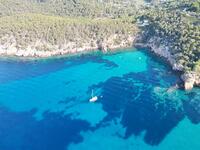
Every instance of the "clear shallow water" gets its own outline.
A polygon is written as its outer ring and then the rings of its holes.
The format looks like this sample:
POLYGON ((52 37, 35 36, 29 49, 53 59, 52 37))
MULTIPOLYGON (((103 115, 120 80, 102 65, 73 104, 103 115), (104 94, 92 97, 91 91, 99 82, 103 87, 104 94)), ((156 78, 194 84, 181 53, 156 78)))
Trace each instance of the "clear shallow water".
POLYGON ((0 60, 0 150, 88 150, 120 150, 124 149, 129 150, 199 150, 200 146, 199 140, 200 138, 200 89, 194 89, 189 92, 171 88, 179 81, 178 76, 173 73, 170 68, 142 51, 126 51, 126 52, 108 55, 87 55, 78 57, 54 59, 42 61, 0 60), (94 103, 88 103, 92 89, 99 98, 98 102, 94 103))

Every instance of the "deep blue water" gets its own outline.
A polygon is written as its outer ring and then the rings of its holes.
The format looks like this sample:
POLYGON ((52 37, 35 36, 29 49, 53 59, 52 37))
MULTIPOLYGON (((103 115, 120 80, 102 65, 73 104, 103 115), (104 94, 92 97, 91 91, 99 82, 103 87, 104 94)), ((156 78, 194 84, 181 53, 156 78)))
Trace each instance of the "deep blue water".
POLYGON ((184 90, 172 88, 175 84, 180 82, 178 75, 173 72, 169 67, 144 51, 133 50, 107 55, 93 55, 89 54, 76 57, 44 60, 16 60, 4 59, 0 60, 0 150, 103 150, 196 150, 200 150, 200 89, 196 88, 191 91, 185 92, 184 90), (92 89, 99 99, 94 103, 89 103, 92 89))

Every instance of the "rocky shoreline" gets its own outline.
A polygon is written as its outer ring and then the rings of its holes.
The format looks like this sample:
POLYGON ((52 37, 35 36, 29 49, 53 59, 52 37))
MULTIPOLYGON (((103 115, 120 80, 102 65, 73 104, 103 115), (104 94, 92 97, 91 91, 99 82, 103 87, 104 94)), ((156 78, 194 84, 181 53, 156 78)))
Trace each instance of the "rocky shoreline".
POLYGON ((199 75, 194 72, 186 72, 188 73, 184 73, 181 77, 184 82, 184 86, 186 90, 190 90, 195 86, 200 86, 200 75, 199 75))
POLYGON ((11 37, 6 44, 0 45, 0 56, 11 56, 22 57, 41 58, 45 58, 55 56, 59 56, 69 54, 74 54, 83 52, 96 50, 98 49, 102 51, 102 52, 106 52, 110 50, 113 50, 121 48, 131 47, 135 37, 133 36, 128 36, 126 39, 122 40, 117 44, 113 44, 115 39, 113 38, 115 37, 110 38, 110 40, 106 40, 99 42, 98 40, 94 41, 94 40, 89 41, 86 43, 82 43, 81 46, 77 46, 77 42, 68 42, 61 45, 53 45, 44 41, 39 40, 35 42, 30 44, 26 47, 19 47, 15 41, 14 37, 11 37))
POLYGON ((171 55, 169 51, 169 47, 167 45, 163 45, 155 46, 157 45, 156 41, 153 37, 147 44, 134 42, 133 46, 133 42, 136 38, 132 36, 128 36, 130 37, 118 44, 113 44, 113 40, 109 40, 99 43, 96 40, 95 43, 97 43, 92 46, 91 46, 94 41, 89 41, 88 43, 84 43, 81 47, 77 47, 76 43, 70 43, 61 45, 63 46, 55 45, 51 45, 48 43, 43 42, 39 41, 31 45, 26 48, 17 48, 15 43, 9 44, 9 43, 2 45, 0 45, 0 56, 14 56, 26 58, 46 58, 54 56, 59 56, 63 55, 80 53, 89 51, 93 51, 98 49, 102 51, 103 52, 105 52, 122 48, 133 47, 131 46, 142 48, 147 48, 152 52, 160 57, 164 58, 171 65, 173 70, 177 71, 182 72, 181 79, 182 79, 184 83, 184 87, 186 90, 190 90, 195 86, 200 86, 200 75, 195 74, 195 72, 183 72, 184 67, 176 62, 175 58, 171 55), (50 50, 40 50, 36 49, 37 45, 41 46, 45 44, 50 50))
POLYGON ((161 57, 165 58, 169 63, 172 67, 173 70, 177 71, 182 72, 181 78, 184 83, 184 88, 185 90, 189 90, 193 89, 194 86, 200 86, 200 75, 198 75, 194 72, 190 71, 192 72, 184 72, 183 70, 184 68, 185 67, 177 63, 173 56, 170 54, 169 49, 167 46, 163 46, 157 47, 152 44, 149 44, 148 47, 150 47, 150 50, 161 57))
POLYGON ((175 58, 171 55, 169 51, 169 47, 166 45, 162 45, 156 46, 157 44, 153 42, 157 40, 153 39, 146 44, 142 43, 137 43, 136 42, 135 47, 143 48, 147 48, 152 52, 160 57, 164 58, 171 66, 174 71, 177 71, 182 73, 181 78, 183 82, 184 86, 183 84, 185 90, 189 90, 193 89, 194 86, 200 86, 200 75, 198 75, 194 72, 185 72, 183 71, 184 67, 176 62, 175 58))

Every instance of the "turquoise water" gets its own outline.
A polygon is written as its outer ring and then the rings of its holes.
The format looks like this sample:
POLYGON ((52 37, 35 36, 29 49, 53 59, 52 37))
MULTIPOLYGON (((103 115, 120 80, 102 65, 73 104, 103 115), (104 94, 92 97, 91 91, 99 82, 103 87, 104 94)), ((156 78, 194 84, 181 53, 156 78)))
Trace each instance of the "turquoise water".
POLYGON ((188 92, 178 89, 172 88, 175 84, 180 82, 179 77, 166 65, 144 51, 131 50, 129 51, 106 55, 95 55, 89 54, 76 57, 35 61, 31 60, 0 60, 0 150, 103 150, 173 150, 200 150, 200 89, 196 88, 188 92), (89 103, 92 89, 99 99, 94 103, 89 103))

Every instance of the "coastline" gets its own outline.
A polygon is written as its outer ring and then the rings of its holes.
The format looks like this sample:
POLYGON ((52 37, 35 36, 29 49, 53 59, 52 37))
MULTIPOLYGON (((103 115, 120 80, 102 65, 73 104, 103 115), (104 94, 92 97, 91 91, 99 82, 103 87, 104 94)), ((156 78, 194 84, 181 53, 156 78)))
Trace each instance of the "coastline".
POLYGON ((15 59, 26 60, 42 60, 47 59, 62 58, 74 56, 78 56, 86 54, 91 54, 93 55, 97 53, 97 54, 101 53, 102 54, 111 54, 120 52, 124 51, 124 49, 128 51, 129 50, 131 50, 136 47, 130 46, 125 46, 127 47, 122 47, 110 48, 106 51, 100 50, 102 49, 96 48, 87 49, 80 51, 69 51, 65 53, 56 53, 58 54, 52 53, 52 55, 37 56, 37 55, 32 56, 34 55, 29 55, 23 56, 25 55, 20 55, 20 56, 15 54, 11 55, 4 54, 0 54, 0 59, 13 59, 17 60, 15 59))
POLYGON ((140 43, 136 43, 135 46, 137 48, 146 48, 150 50, 153 53, 159 57, 164 59, 171 67, 173 71, 179 72, 181 80, 183 81, 183 85, 180 86, 184 88, 186 90, 192 90, 195 86, 199 87, 200 85, 200 75, 199 75, 192 71, 190 72, 184 72, 184 67, 177 63, 176 62, 176 61, 170 53, 168 47, 166 46, 156 47, 155 45, 157 44, 153 43, 146 43, 148 44, 140 43))
POLYGON ((9 60, 18 61, 16 60, 23 61, 42 61, 58 59, 67 58, 75 57, 79 57, 87 55, 110 55, 120 53, 126 51, 132 51, 136 48, 131 46, 132 47, 122 47, 109 50, 107 52, 103 52, 103 51, 99 49, 95 49, 87 50, 79 52, 73 53, 68 53, 61 55, 55 55, 47 57, 29 57, 19 56, 11 55, 13 56, 0 55, 0 60, 9 60))
POLYGON ((171 66, 172 70, 179 73, 184 85, 183 86, 185 90, 190 90, 195 86, 200 86, 200 77, 193 72, 187 72, 187 73, 183 71, 183 66, 177 64, 175 60, 171 55, 168 50, 168 46, 155 47, 156 43, 154 43, 152 39, 151 42, 147 43, 142 43, 132 42, 132 46, 130 43, 131 40, 135 41, 136 40, 135 36, 133 39, 133 37, 127 41, 126 42, 122 41, 123 44, 115 45, 107 43, 102 43, 101 45, 97 45, 93 47, 86 46, 74 48, 72 49, 62 48, 57 50, 51 51, 37 50, 33 49, 17 50, 16 48, 12 49, 14 47, 10 47, 5 51, 6 50, 1 48, 3 47, 0 44, 0 58, 12 58, 17 59, 32 60, 45 59, 58 58, 74 56, 96 52, 100 52, 104 54, 112 52, 117 52, 123 49, 139 48, 139 49, 143 48, 148 49, 150 53, 152 53, 161 58, 165 58, 163 60, 171 66))
POLYGON ((108 40, 104 39, 104 40, 99 42, 99 40, 93 40, 80 44, 82 45, 77 45, 77 43, 71 42, 67 42, 63 44, 57 45, 52 45, 52 44, 45 41, 38 40, 30 44, 26 47, 19 47, 16 42, 17 41, 8 42, 3 45, 0 45, 0 56, 3 57, 9 57, 30 58, 45 58, 57 56, 69 55, 82 53, 91 51, 100 50, 103 52, 114 51, 117 49, 132 47, 133 42, 135 39, 135 35, 129 35, 118 43, 115 43, 116 35, 112 35, 108 40))
POLYGON ((8 52, 11 50, 3 50, 0 44, 0 59, 3 60, 3 59, 8 60, 8 59, 13 60, 22 60, 26 61, 33 60, 46 60, 63 58, 70 57, 74 57, 78 56, 91 54, 94 55, 105 54, 107 55, 124 51, 124 49, 128 51, 133 49, 134 48, 131 42, 129 40, 129 44, 125 45, 114 45, 103 47, 103 48, 98 46, 94 47, 88 47, 84 49, 83 47, 81 48, 75 48, 70 50, 66 50, 64 51, 63 49, 54 51, 42 51, 31 50, 32 52, 28 52, 28 50, 16 50, 16 48, 14 48, 15 50, 11 52, 8 52), (18 51, 18 53, 16 52, 18 51), (36 51, 34 52, 32 51, 36 51))

